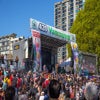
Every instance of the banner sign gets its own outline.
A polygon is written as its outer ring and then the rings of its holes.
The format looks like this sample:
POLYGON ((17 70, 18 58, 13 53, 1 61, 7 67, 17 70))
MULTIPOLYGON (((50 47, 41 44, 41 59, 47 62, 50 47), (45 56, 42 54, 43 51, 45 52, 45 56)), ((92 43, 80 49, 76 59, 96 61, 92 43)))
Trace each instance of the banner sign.
POLYGON ((79 63, 77 62, 79 62, 78 55, 79 55, 78 51, 78 47, 76 43, 75 42, 71 42, 72 54, 73 54, 74 62, 74 73, 79 73, 79 69, 80 71, 79 67, 79 63))
POLYGON ((32 33, 33 45, 34 59, 34 69, 35 71, 40 70, 41 70, 41 46, 40 33, 38 31, 32 30, 31 31, 32 33))
POLYGON ((48 35, 49 36, 59 39, 64 40, 68 42, 76 42, 76 39, 75 34, 74 34, 60 30, 45 24, 33 19, 30 19, 30 28, 36 30, 40 32, 40 34, 48 35))
POLYGON ((90 73, 95 73, 96 72, 96 68, 97 62, 96 64, 97 60, 97 55, 88 53, 80 52, 80 56, 81 60, 80 58, 81 67, 83 71, 88 71, 90 73))

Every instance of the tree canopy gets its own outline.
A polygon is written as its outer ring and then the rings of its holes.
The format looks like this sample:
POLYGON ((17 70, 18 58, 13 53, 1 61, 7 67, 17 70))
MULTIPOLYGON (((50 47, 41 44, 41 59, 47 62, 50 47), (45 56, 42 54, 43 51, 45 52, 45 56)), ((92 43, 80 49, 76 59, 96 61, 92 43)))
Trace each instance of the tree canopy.
POLYGON ((83 9, 78 13, 74 22, 71 28, 70 32, 76 34, 76 42, 78 43, 78 47, 80 51, 87 52, 95 54, 97 54, 98 57, 100 57, 100 0, 86 0, 84 7, 84 9, 83 9))

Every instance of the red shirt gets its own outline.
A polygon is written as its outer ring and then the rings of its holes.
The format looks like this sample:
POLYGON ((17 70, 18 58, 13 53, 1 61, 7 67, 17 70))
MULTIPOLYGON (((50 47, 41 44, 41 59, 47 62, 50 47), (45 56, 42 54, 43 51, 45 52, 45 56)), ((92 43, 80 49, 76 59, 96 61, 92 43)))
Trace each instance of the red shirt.
POLYGON ((22 82, 21 78, 18 78, 17 83, 17 87, 18 89, 21 85, 21 81, 22 82))

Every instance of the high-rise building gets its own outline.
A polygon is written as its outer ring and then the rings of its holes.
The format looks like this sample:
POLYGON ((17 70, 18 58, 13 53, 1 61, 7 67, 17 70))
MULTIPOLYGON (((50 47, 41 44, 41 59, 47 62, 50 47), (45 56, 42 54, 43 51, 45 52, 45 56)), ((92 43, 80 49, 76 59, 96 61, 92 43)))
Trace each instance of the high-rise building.
POLYGON ((83 7, 85 0, 63 0, 60 2, 55 3, 55 4, 54 8, 55 6, 54 11, 54 26, 59 29, 61 29, 65 31, 69 31, 72 25, 74 20, 75 20, 77 14, 83 7))
MULTIPOLYGON (((67 33, 70 29, 75 19, 78 12, 82 9, 83 9, 85 0, 62 0, 62 1, 55 3, 54 8, 54 25, 55 27, 64 31, 67 31, 67 33)), ((59 54, 62 55, 58 58, 62 59, 60 58, 65 59, 66 59, 66 54, 67 56, 66 52, 67 54, 66 46, 62 46, 64 47, 59 48, 58 52, 58 56, 59 54), (60 50, 60 54, 59 52, 60 50)))

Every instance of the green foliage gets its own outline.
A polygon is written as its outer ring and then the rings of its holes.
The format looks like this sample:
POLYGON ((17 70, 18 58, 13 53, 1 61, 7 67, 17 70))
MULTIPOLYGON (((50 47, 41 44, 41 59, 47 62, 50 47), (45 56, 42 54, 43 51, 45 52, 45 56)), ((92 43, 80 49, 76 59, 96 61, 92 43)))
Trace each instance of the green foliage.
POLYGON ((73 24, 70 31, 72 31, 70 32, 76 34, 76 38, 78 45, 79 50, 85 52, 94 53, 92 54, 97 54, 99 58, 100 56, 100 0, 86 0, 85 4, 84 9, 79 12, 74 23, 73 24))
POLYGON ((68 57, 71 57, 72 55, 72 51, 70 43, 68 43, 67 45, 66 43, 68 50, 68 57))

